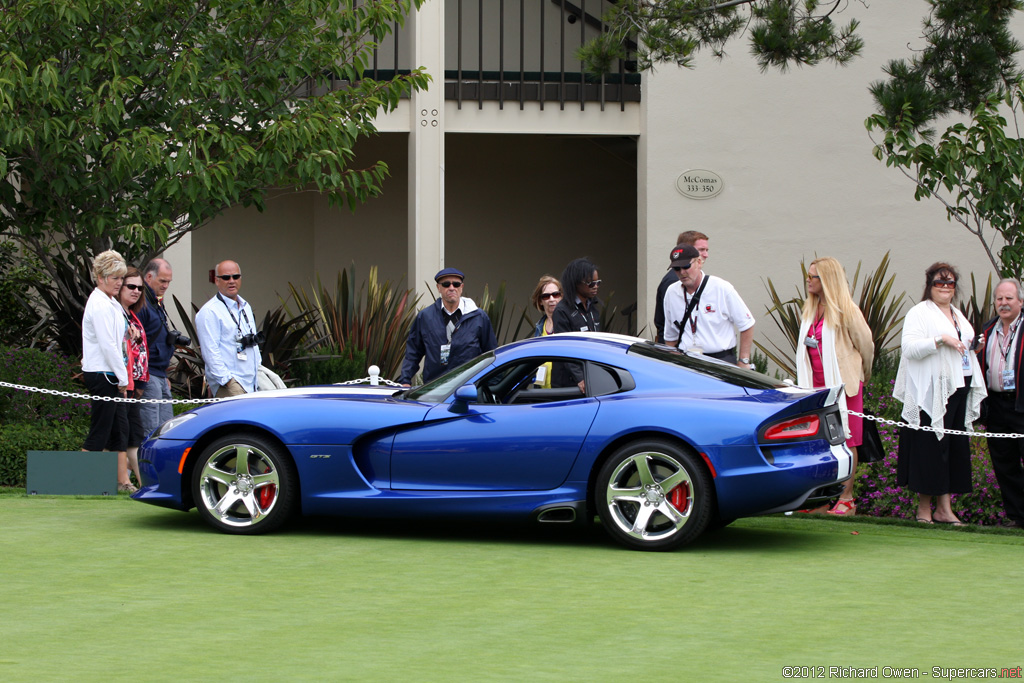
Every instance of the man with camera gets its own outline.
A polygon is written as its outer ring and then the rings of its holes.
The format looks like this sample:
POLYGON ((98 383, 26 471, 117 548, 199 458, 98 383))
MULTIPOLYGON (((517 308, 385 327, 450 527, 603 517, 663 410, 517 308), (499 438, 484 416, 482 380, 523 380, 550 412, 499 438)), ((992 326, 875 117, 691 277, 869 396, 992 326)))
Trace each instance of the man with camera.
POLYGON ((215 268, 217 294, 200 309, 196 316, 196 328, 205 365, 205 375, 211 391, 216 397, 222 398, 256 391, 257 373, 261 363, 261 355, 258 344, 262 342, 262 334, 258 332, 251 307, 239 294, 241 273, 239 265, 232 261, 222 261, 215 268))
MULTIPOLYGON (((136 313, 145 330, 149 354, 148 363, 150 379, 146 386, 142 397, 148 399, 172 399, 170 382, 167 375, 169 364, 173 358, 176 346, 188 346, 192 340, 178 332, 169 319, 163 302, 164 296, 172 281, 173 275, 171 265, 163 258, 153 258, 143 269, 146 304, 136 313)), ((140 417, 144 434, 148 434, 173 417, 173 406, 169 403, 143 403, 140 407, 140 417)))

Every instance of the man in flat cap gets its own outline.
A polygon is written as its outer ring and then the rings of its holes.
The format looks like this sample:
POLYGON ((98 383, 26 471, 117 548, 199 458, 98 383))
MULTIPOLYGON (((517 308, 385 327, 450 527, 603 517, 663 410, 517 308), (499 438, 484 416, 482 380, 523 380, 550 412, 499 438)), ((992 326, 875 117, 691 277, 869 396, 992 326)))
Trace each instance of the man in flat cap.
POLYGON ((399 382, 408 387, 423 360, 423 379, 425 383, 486 351, 494 350, 497 344, 490 319, 471 299, 462 296, 465 275, 457 268, 444 268, 435 275, 436 286, 440 296, 432 305, 419 312, 411 329, 399 382))

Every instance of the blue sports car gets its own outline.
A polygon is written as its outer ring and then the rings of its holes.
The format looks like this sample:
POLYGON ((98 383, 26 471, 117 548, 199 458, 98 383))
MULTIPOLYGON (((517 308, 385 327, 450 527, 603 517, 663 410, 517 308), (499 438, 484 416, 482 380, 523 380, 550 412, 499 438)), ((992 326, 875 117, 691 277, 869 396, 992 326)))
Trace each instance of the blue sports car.
POLYGON ((803 390, 706 357, 690 355, 637 338, 607 334, 562 334, 517 342, 482 355, 423 386, 411 389, 336 385, 262 392, 205 405, 165 422, 141 448, 139 455, 143 486, 134 499, 181 510, 197 507, 203 519, 221 532, 253 535, 274 530, 294 514, 388 518, 461 517, 563 523, 599 521, 612 537, 630 548, 665 551, 690 543, 707 529, 723 526, 737 518, 815 506, 836 498, 852 467, 837 402, 840 389, 803 390), (570 364, 583 385, 549 386, 559 364, 570 364))

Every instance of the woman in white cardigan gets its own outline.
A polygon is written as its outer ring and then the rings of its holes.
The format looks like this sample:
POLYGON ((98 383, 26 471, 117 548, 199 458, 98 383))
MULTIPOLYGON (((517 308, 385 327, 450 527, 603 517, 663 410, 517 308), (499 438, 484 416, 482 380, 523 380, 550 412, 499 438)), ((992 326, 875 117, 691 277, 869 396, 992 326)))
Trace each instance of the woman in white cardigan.
POLYGON ((857 512, 853 492, 857 460, 857 448, 862 442, 862 418, 848 415, 848 409, 863 413, 863 384, 870 376, 874 353, 873 335, 861 311, 852 298, 844 268, 835 258, 823 257, 813 261, 808 268, 807 293, 803 308, 797 353, 797 378, 799 386, 812 388, 846 385, 841 399, 843 420, 849 446, 853 454, 852 470, 838 501, 828 512, 837 515, 853 515, 857 512))
MULTIPOLYGON (((98 397, 125 397, 129 382, 126 360, 126 333, 127 325, 125 313, 117 298, 127 269, 125 261, 116 251, 109 250, 98 254, 94 261, 93 271, 96 287, 87 301, 82 322, 83 354, 82 364, 85 383, 92 395, 98 397)), ((118 468, 119 490, 129 492, 133 489, 128 476, 127 459, 124 453, 128 437, 128 425, 126 404, 95 399, 91 401, 91 426, 83 447, 87 451, 105 451, 120 452, 118 468)))
POLYGON ((935 426, 936 432, 918 430, 905 427, 901 429, 897 467, 897 483, 918 493, 917 522, 963 525, 951 508, 950 493, 969 493, 972 489, 969 437, 947 434, 945 430, 973 431, 972 424, 979 416, 981 403, 987 393, 974 348, 985 343, 982 337, 975 346, 975 333, 970 323, 952 304, 957 292, 959 274, 951 264, 939 262, 928 268, 922 301, 911 309, 905 317, 902 338, 902 355, 893 394, 903 405, 902 418, 912 426, 935 426))

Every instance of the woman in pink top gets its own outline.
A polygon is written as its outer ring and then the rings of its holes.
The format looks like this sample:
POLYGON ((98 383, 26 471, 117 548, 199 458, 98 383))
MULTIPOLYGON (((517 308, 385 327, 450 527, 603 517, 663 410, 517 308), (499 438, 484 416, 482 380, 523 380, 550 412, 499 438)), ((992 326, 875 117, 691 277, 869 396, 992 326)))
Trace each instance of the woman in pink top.
POLYGON ((814 260, 808 268, 807 285, 808 295, 804 302, 797 352, 797 380, 800 387, 816 388, 846 385, 843 399, 843 420, 847 435, 847 443, 853 454, 852 470, 838 501, 829 514, 852 515, 856 512, 853 490, 857 461, 857 448, 862 442, 862 418, 847 414, 848 410, 863 412, 863 384, 870 376, 874 353, 873 335, 861 311, 853 300, 843 266, 834 258, 824 257, 814 260))

